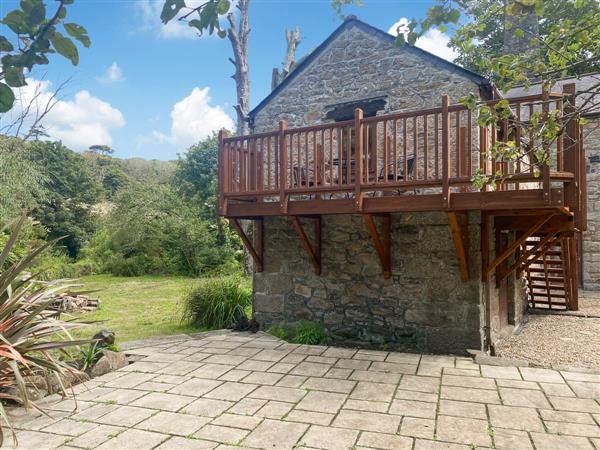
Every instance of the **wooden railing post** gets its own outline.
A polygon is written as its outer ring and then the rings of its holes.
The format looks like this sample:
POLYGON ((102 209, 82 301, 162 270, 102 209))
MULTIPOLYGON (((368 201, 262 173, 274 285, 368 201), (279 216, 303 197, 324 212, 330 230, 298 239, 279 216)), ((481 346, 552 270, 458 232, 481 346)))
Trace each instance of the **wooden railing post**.
POLYGON ((228 135, 228 131, 224 129, 220 129, 218 136, 219 145, 218 152, 218 168, 217 191, 219 194, 219 198, 218 211, 220 215, 225 215, 225 190, 227 189, 228 185, 226 174, 230 174, 231 168, 229 167, 225 167, 225 165, 229 160, 225 154, 224 140, 228 135))
POLYGON ((355 191, 356 211, 362 211, 362 196, 361 187, 363 176, 363 139, 362 128, 363 110, 359 108, 355 108, 355 156, 355 191))
POLYGON ((287 181, 287 153, 285 132, 287 128, 287 122, 284 120, 280 120, 279 125, 279 136, 278 134, 279 143, 278 147, 279 153, 279 176, 278 180, 280 193, 280 208, 282 212, 287 212, 287 197, 285 193, 287 181))
POLYGON ((579 217, 581 196, 580 198, 581 179, 580 166, 580 151, 579 140, 580 136, 578 123, 575 114, 575 99, 576 85, 573 83, 563 85, 563 94, 567 95, 563 99, 566 103, 563 109, 563 114, 569 121, 566 125, 564 132, 563 149, 564 153, 563 158, 564 171, 568 172, 572 172, 575 176, 573 180, 566 183, 564 195, 564 205, 570 208, 575 214, 575 226, 581 229, 581 218, 579 217))
POLYGON ((449 184, 451 164, 450 151, 450 118, 449 111, 450 99, 448 95, 443 95, 442 98, 442 192, 443 204, 446 209, 450 209, 450 188, 449 184))
MULTIPOLYGON (((546 139, 542 137, 542 146, 547 158, 542 167, 542 182, 543 200, 546 205, 550 205, 551 195, 550 165, 552 164, 550 152, 550 145, 546 139)), ((549 92, 543 84, 542 91, 542 113, 543 121, 548 120, 549 114, 549 92)))
MULTIPOLYGON (((465 126, 461 126, 460 129, 459 152, 460 152, 459 161, 459 165, 457 165, 458 177, 471 177, 471 174, 469 170, 471 154, 470 153, 471 149, 468 147, 469 137, 471 131, 470 127, 469 129, 465 126)), ((461 185, 460 192, 468 192, 468 187, 461 185)))

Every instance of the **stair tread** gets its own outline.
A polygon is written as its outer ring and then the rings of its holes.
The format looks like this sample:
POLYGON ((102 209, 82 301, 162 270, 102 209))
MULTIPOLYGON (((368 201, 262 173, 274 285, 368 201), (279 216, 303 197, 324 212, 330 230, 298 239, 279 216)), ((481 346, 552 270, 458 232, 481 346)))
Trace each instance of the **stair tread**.
MULTIPOLYGON (((554 282, 564 282, 564 278, 562 277, 548 277, 548 279, 547 281, 551 283, 554 282)), ((546 282, 546 277, 534 276, 529 277, 530 281, 541 281, 546 282)))
MULTIPOLYGON (((528 271, 538 273, 542 272, 543 273, 544 272, 544 268, 542 267, 530 267, 528 271)), ((560 268, 548 268, 547 271, 549 273, 562 273, 564 269, 560 268)))

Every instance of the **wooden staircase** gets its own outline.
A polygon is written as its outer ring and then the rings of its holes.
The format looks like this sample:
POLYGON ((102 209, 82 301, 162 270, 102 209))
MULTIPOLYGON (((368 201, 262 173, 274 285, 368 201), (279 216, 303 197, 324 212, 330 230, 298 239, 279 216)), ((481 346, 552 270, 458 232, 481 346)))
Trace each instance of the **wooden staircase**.
POLYGON ((573 253, 574 249, 575 239, 571 234, 559 234, 552 237, 541 235, 533 236, 526 240, 522 248, 523 252, 531 251, 538 247, 533 256, 525 262, 521 269, 526 277, 529 302, 530 307, 535 309, 566 310, 576 309, 577 288, 576 269, 576 260, 573 253), (540 241, 548 241, 540 247, 540 241))

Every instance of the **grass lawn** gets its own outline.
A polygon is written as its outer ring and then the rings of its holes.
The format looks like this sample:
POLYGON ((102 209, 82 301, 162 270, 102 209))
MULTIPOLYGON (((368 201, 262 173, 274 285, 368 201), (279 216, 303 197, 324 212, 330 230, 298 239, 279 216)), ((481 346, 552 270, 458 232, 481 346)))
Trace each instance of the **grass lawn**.
POLYGON ((80 278, 83 285, 83 290, 99 290, 90 296, 99 297, 101 301, 101 305, 99 309, 91 313, 81 314, 80 319, 84 321, 98 321, 89 327, 86 327, 76 334, 90 337, 101 329, 107 328, 112 330, 116 333, 117 343, 147 338, 153 336, 201 331, 198 327, 180 323, 181 311, 180 302, 182 297, 194 283, 195 279, 180 277, 154 276, 130 277, 116 277, 108 275, 94 275, 80 278))

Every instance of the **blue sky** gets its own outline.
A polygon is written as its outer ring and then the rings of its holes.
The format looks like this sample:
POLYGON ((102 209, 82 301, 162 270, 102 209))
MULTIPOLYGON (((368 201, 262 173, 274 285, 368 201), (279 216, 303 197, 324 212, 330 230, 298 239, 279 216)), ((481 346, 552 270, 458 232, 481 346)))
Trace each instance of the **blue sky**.
MULTIPOLYGON (((32 72, 29 92, 36 88, 45 95, 64 80, 70 79, 61 101, 47 117, 45 125, 52 138, 60 139, 75 150, 82 150, 93 144, 109 144, 115 149, 117 156, 171 159, 214 129, 234 122, 235 85, 230 77, 234 68, 227 58, 231 55, 229 40, 215 37, 197 37, 182 24, 162 26, 159 19, 162 0, 77 0, 69 8, 69 19, 88 28, 92 43, 90 49, 80 48, 80 65, 75 67, 61 57, 53 57, 49 67, 32 72)), ((298 56, 302 56, 320 44, 341 22, 327 0, 252 0, 250 16, 251 29, 249 57, 252 107, 269 93, 272 67, 280 67, 285 51, 284 29, 300 26, 303 39, 299 47, 298 56)), ((364 0, 364 7, 345 9, 372 25, 387 30, 403 17, 423 17, 432 1, 406 1, 364 0)), ((436 30, 417 44, 450 59, 452 53, 444 46, 448 38, 436 30)), ((0 3, 0 15, 4 16, 18 3, 12 0, 0 3)), ((32 93, 20 92, 23 99, 32 93)), ((50 9, 55 2, 47 1, 50 9)))

